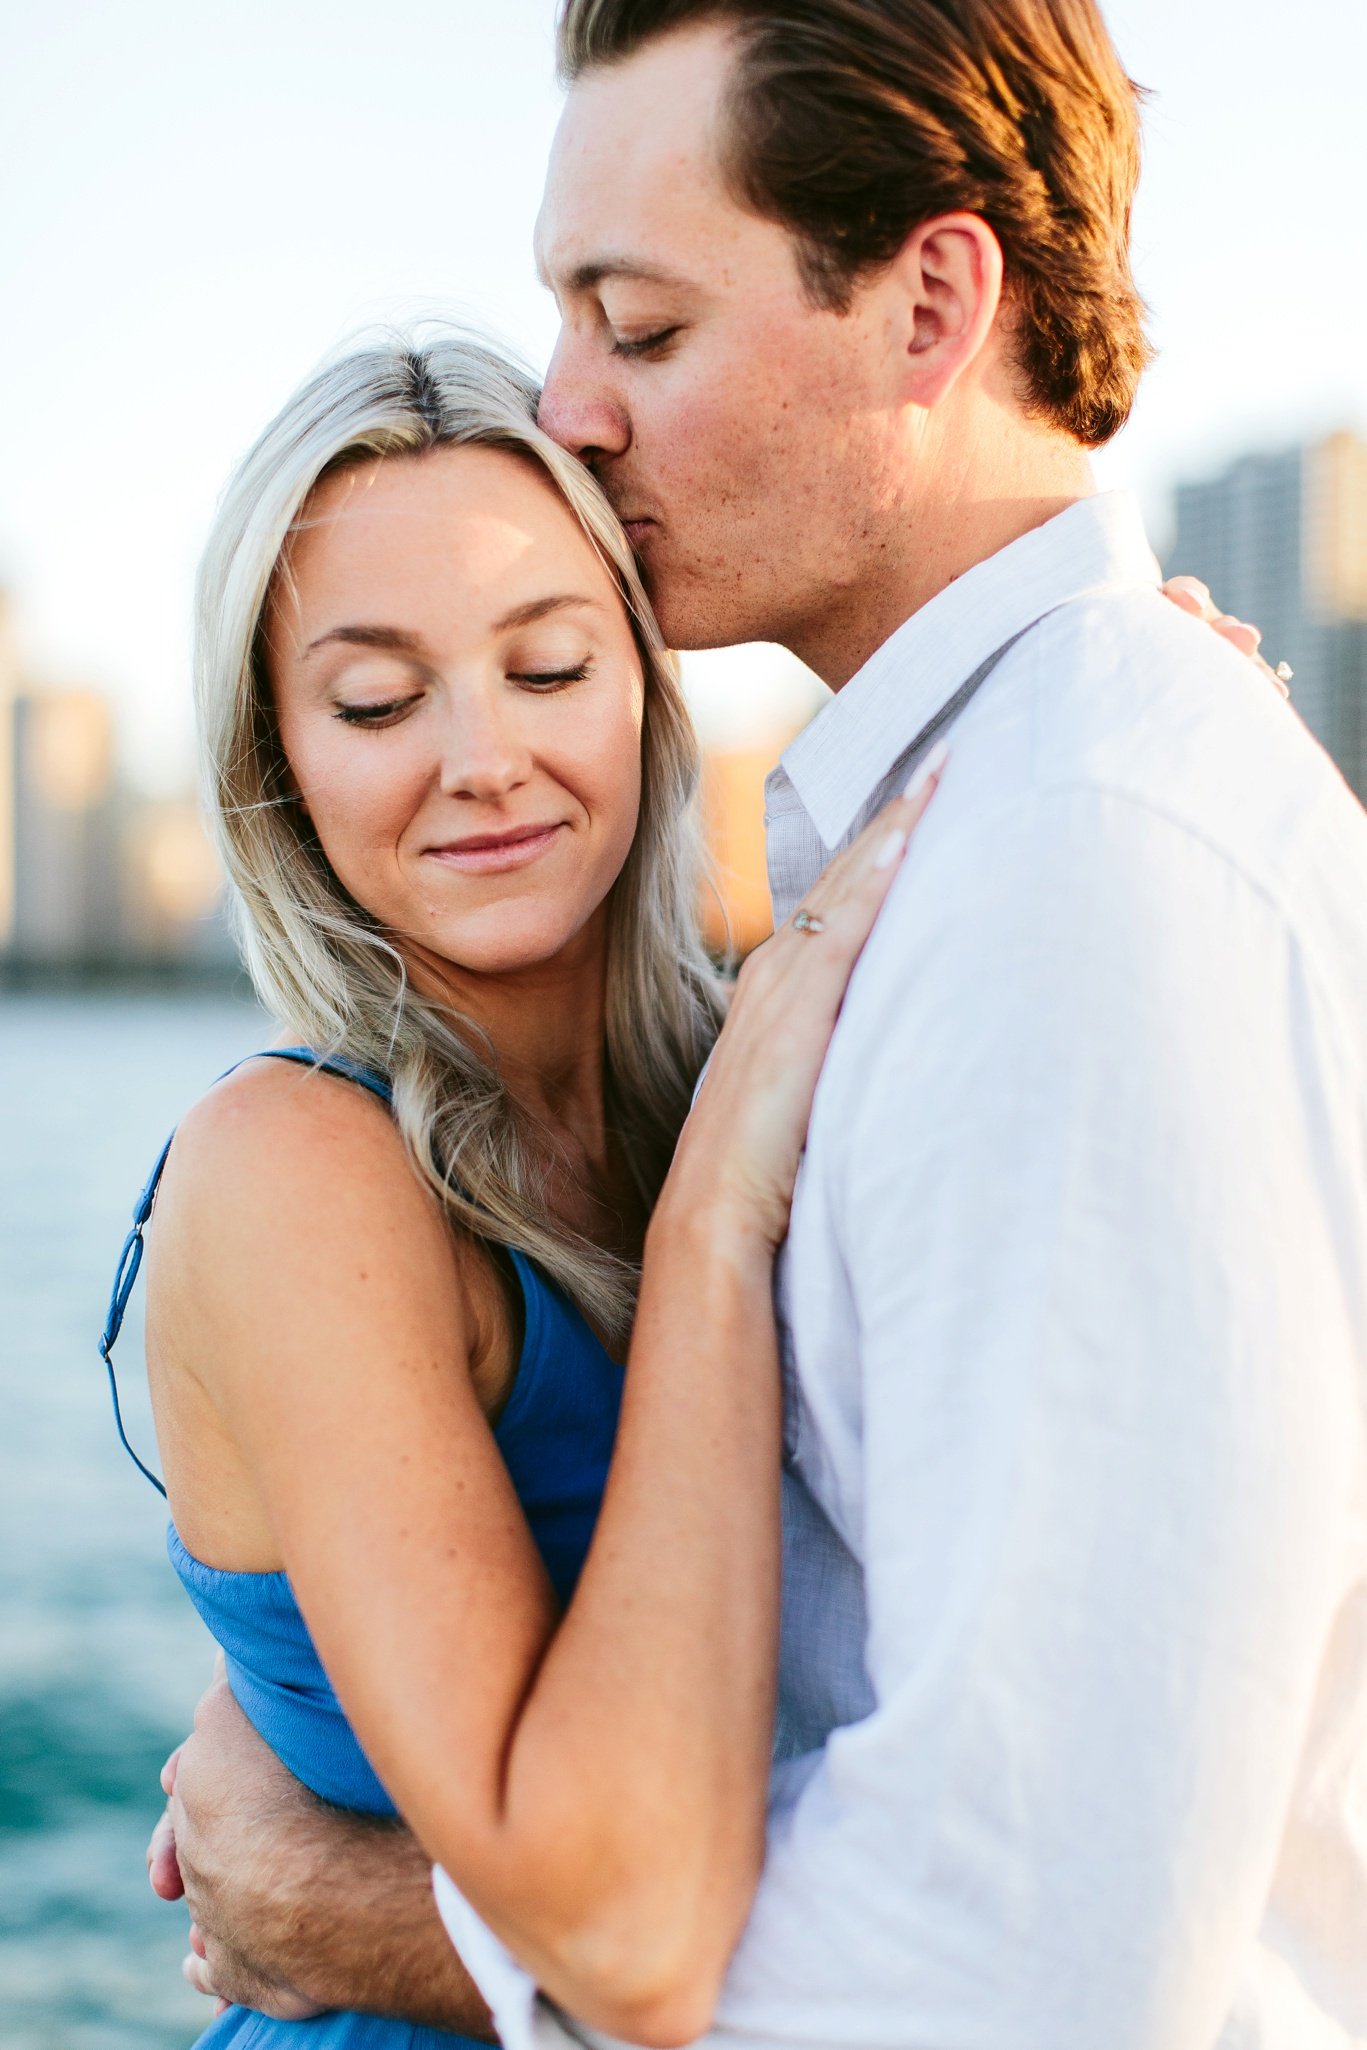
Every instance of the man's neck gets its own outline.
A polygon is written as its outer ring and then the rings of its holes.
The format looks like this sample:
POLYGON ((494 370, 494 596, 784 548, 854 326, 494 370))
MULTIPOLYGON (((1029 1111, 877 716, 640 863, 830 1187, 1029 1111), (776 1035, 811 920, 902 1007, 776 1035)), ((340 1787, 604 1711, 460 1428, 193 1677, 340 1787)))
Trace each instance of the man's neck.
POLYGON ((789 638, 790 648, 835 692, 842 688, 897 629, 956 579, 1096 490, 1086 452, 1075 444, 1052 439, 1029 447, 1027 461, 997 465, 993 475, 961 475, 945 488, 918 492, 914 504, 901 508, 869 574, 824 605, 789 638))

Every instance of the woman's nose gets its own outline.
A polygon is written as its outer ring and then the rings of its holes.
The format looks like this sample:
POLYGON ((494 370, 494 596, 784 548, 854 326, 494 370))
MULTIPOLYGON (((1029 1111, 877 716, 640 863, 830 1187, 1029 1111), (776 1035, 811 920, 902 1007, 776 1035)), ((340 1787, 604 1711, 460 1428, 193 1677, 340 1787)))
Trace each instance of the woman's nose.
POLYGON ((503 799, 529 779, 533 763, 513 708, 482 696, 474 700, 465 698, 458 707, 453 707, 447 721, 441 760, 441 787, 445 795, 466 797, 488 802, 503 799))
POLYGON ((567 328, 562 328, 545 380, 538 408, 538 424, 560 445, 592 467, 596 458, 621 456, 631 444, 630 418, 621 397, 604 377, 602 359, 573 336, 567 328))

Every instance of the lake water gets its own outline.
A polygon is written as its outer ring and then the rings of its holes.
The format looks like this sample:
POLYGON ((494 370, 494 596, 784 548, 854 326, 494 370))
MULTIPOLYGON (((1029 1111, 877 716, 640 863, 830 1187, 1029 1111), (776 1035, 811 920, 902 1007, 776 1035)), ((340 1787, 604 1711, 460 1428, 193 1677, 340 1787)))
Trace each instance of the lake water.
MULTIPOLYGON (((153 1898, 145 1882, 143 1845, 161 1804, 156 1775, 208 1676, 212 1649, 163 1556, 165 1507, 118 1447, 97 1346, 114 1266, 134 1201, 176 1116, 236 1057, 268 1041, 271 1030, 248 1002, 222 997, 0 995, 0 2043, 4 2050, 181 2050, 209 2020, 210 2007, 179 1979, 186 1914, 153 1898)), ((154 1465, 143 1385, 140 1304, 119 1349, 129 1435, 154 1465)))

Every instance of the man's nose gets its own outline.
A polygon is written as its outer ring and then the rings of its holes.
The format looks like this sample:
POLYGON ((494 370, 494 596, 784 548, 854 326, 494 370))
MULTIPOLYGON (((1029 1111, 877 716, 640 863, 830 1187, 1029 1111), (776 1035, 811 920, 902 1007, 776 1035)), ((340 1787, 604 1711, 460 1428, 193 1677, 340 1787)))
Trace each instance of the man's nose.
POLYGON ((613 391, 601 361, 595 361, 585 346, 562 329, 544 384, 538 410, 538 423, 557 443, 592 467, 596 459, 621 456, 631 444, 630 419, 619 394, 613 391))

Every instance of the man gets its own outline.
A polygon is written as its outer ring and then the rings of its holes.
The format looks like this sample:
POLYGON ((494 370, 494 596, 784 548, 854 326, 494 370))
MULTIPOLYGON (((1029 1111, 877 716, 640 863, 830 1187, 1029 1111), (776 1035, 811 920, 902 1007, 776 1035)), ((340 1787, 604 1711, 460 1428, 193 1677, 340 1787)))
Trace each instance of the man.
MULTIPOLYGON (((1126 249, 1137 154, 1135 96, 1087 0, 568 0, 561 51, 570 86, 537 241, 565 321, 542 403, 546 427, 594 466, 639 546, 668 638, 683 646, 782 640, 839 692, 769 782, 769 860, 779 919, 941 733, 952 730, 952 767, 853 983, 819 1093, 778 1285, 788 1386, 785 1608, 780 1740, 765 1878, 715 2011, 717 2043, 990 2050, 1343 2050, 1367 2034, 1367 824, 1321 754, 1216 641, 1158 601, 1154 563, 1128 500, 1094 497, 1086 453, 1124 424, 1147 353, 1126 249)), ((218 1696, 181 1766, 179 1830, 197 1914, 214 1932, 206 1978, 281 2011, 291 1995, 472 2026, 474 1996, 435 1938, 412 1845, 301 1803, 218 1696)), ((455 1898, 446 1909, 513 2045, 569 2040, 455 1898)))

